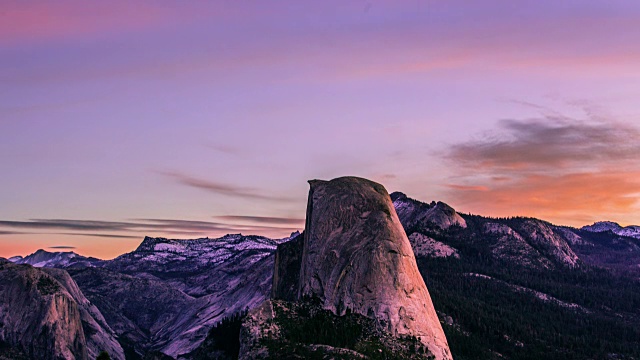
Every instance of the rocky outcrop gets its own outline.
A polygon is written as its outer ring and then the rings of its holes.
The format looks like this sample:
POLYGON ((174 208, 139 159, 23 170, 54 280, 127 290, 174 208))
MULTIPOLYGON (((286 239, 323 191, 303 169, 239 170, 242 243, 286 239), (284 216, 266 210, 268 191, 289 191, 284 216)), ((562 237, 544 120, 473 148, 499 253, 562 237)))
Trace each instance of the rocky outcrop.
MULTIPOLYGON (((419 360, 432 359, 427 348, 415 337, 397 337, 379 328, 376 324, 376 320, 359 314, 351 313, 339 316, 328 310, 324 309, 317 303, 312 301, 290 302, 279 300, 268 300, 248 313, 244 318, 238 336, 240 340, 239 360, 323 359, 347 359, 351 360, 368 359, 388 359, 419 360)), ((234 357, 216 352, 214 346, 207 349, 208 353, 219 355, 206 358, 228 359, 234 357)), ((209 343, 213 344, 224 339, 211 336, 209 343)))
POLYGON ((184 329, 184 321, 189 319, 191 325, 196 325, 198 319, 192 317, 201 305, 193 298, 159 281, 151 279, 141 279, 99 268, 71 269, 70 273, 89 299, 100 309, 107 321, 120 337, 122 343, 126 346, 128 351, 143 354, 150 350, 157 350, 167 345, 172 339, 177 338, 184 329))
POLYGON ((3 259, 0 262, 0 341, 15 347, 31 358, 49 360, 68 359, 94 359, 102 349, 108 351, 112 359, 124 359, 123 351, 99 312, 82 294, 75 283, 64 270, 54 269, 40 269, 27 265, 15 265, 3 259))
POLYGON ((523 236, 507 225, 497 222, 489 221, 482 224, 482 233, 487 235, 488 241, 485 238, 485 244, 490 250, 494 258, 531 268, 551 268, 552 262, 527 242, 523 236))
POLYGON ((249 312, 243 322, 240 334, 240 360, 260 359, 268 357, 268 348, 258 345, 262 339, 276 336, 280 336, 280 327, 273 321, 276 316, 272 301, 267 300, 260 305, 249 312))
POLYGON ((82 292, 75 281, 69 275, 67 271, 60 269, 50 268, 46 268, 42 270, 56 279, 72 297, 77 304, 80 312, 80 316, 86 342, 88 355, 90 359, 96 358, 101 351, 105 351, 110 355, 111 359, 125 359, 123 349, 117 340, 117 336, 96 306, 89 301, 82 292))
POLYGON ((304 237, 303 233, 290 241, 279 245, 276 251, 273 278, 273 284, 271 298, 280 300, 293 301, 297 300, 298 296, 298 287, 300 276, 300 271, 302 260, 304 237))
POLYGON ((593 244, 590 244, 577 234, 569 227, 558 226, 554 226, 553 228, 555 232, 559 233, 568 243, 570 245, 580 245, 593 246, 593 244))
POLYGON ((548 223, 535 219, 530 219, 520 223, 517 230, 527 239, 529 243, 548 258, 569 267, 575 267, 579 266, 579 258, 573 251, 565 239, 554 231, 553 227, 548 223))
POLYGON ((338 315, 343 315, 349 311, 375 319, 380 328, 396 336, 416 336, 437 359, 451 359, 447 342, 423 279, 418 270, 413 251, 387 192, 382 185, 362 178, 344 177, 328 181, 313 180, 309 182, 311 187, 308 202, 306 224, 303 240, 303 250, 297 287, 297 299, 318 298, 323 307, 338 315))
POLYGON ((484 222, 482 228, 483 233, 489 235, 489 246, 493 255, 498 259, 520 264, 529 267, 538 267, 551 268, 555 264, 570 267, 577 267, 580 263, 578 256, 573 252, 567 240, 569 234, 558 228, 539 220, 526 218, 507 220, 511 225, 502 224, 496 220, 484 222))
POLYGON ((408 237, 416 257, 421 257, 419 256, 434 258, 445 258, 447 257, 460 258, 460 256, 457 249, 443 243, 435 240, 423 234, 415 232, 408 237))
POLYGON ((426 227, 431 226, 435 226, 441 229, 447 229, 452 226, 459 226, 466 229, 467 224, 463 217, 458 214, 452 207, 443 202, 433 202, 429 204, 425 203, 409 198, 404 194, 397 191, 390 195, 400 221, 405 229, 409 229, 418 226, 426 227))

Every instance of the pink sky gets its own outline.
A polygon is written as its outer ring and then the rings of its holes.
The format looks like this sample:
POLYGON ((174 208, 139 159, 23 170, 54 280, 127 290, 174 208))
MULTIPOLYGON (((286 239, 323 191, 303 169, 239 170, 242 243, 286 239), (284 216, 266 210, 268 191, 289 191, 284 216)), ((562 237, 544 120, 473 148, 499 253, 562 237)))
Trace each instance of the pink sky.
POLYGON ((355 175, 369 178, 423 201, 442 200, 460 211, 492 216, 530 215, 563 225, 581 226, 599 220, 614 220, 624 225, 638 224, 640 116, 637 97, 640 92, 640 5, 635 1, 433 1, 225 2, 114 1, 106 3, 70 1, 9 1, 0 12, 0 167, 0 256, 25 255, 39 248, 68 245, 81 254, 109 258, 134 249, 145 235, 184 238, 221 236, 229 232, 283 237, 303 225, 308 179, 355 175))

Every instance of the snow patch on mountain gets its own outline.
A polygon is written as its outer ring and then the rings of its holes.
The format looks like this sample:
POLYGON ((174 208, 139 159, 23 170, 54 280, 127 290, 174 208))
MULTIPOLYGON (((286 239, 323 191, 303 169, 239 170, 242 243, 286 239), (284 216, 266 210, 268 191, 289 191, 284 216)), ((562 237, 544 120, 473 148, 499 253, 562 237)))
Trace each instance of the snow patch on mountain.
POLYGON ((230 234, 216 239, 203 238, 184 240, 146 237, 137 249, 133 252, 126 254, 114 259, 114 263, 126 263, 139 268, 139 262, 147 263, 151 265, 165 265, 171 263, 179 267, 188 266, 192 271, 196 268, 207 267, 225 262, 240 252, 247 251, 252 251, 251 261, 256 262, 275 251, 278 241, 260 236, 244 236, 240 234, 230 234), (137 263, 132 263, 133 259, 137 263))
POLYGON ((633 237, 640 240, 640 226, 634 225, 623 227, 617 223, 609 221, 602 221, 600 222, 595 222, 594 224, 585 226, 581 228, 581 230, 593 232, 603 232, 610 231, 618 235, 622 236, 633 237))
POLYGON ((93 266, 102 260, 94 258, 82 256, 73 252, 50 252, 40 249, 35 252, 25 257, 17 256, 9 258, 8 260, 17 264, 28 264, 37 267, 54 267, 63 268, 78 264, 84 266, 93 266))

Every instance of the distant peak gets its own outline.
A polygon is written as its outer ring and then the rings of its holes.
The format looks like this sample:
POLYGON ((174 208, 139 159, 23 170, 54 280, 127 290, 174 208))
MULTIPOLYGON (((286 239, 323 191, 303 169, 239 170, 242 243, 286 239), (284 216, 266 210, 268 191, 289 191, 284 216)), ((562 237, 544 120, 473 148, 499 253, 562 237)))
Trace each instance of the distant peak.
POLYGON ((623 227, 617 223, 610 221, 601 221, 590 225, 582 227, 581 230, 585 231, 594 232, 605 232, 610 231, 618 235, 632 237, 640 239, 640 227, 633 225, 623 227))
POLYGON ((592 225, 606 225, 610 226, 621 227, 618 223, 611 221, 598 221, 600 222, 596 222, 592 225))
POLYGON ((242 233, 238 233, 236 234, 227 234, 222 237, 223 238, 236 238, 243 237, 242 233))
POLYGON ((135 251, 148 251, 153 250, 154 246, 157 244, 162 242, 166 242, 168 240, 165 238, 161 238, 145 236, 144 240, 142 242, 135 251))
POLYGON ((406 199, 407 197, 407 195, 406 194, 402 192, 397 191, 392 193, 391 192, 390 196, 392 200, 393 201, 406 199))
MULTIPOLYGON (((422 207, 429 208, 435 207, 438 204, 442 202, 431 201, 430 203, 429 203, 418 200, 415 199, 408 196, 405 193, 397 191, 392 193, 391 192, 390 196, 393 202, 399 201, 412 203, 422 207)), ((446 203, 441 203, 447 207, 449 207, 446 203)))
POLYGON ((435 208, 439 209, 444 213, 450 216, 452 216, 456 214, 456 212, 454 208, 443 202, 439 201, 435 204, 435 208))
POLYGON ((589 225, 582 227, 582 231, 583 230, 594 232, 615 231, 622 229, 622 228, 618 223, 610 221, 598 221, 600 222, 596 222, 591 225, 589 225))

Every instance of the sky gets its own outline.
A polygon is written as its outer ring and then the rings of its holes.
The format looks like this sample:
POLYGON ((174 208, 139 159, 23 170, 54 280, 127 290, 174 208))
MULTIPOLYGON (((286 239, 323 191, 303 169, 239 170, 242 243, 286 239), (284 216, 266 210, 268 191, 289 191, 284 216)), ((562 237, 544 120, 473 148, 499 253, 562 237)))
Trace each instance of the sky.
POLYGON ((442 200, 460 212, 492 216, 533 216, 560 225, 581 226, 604 219, 625 225, 639 224, 640 168, 640 1, 569 1, 186 1, 1 1, 0 16, 0 256, 26 255, 40 248, 52 251, 63 249, 107 259, 135 249, 145 235, 175 238, 219 237, 229 232, 281 237, 303 228, 309 180, 352 175, 368 178, 422 201, 442 200))

